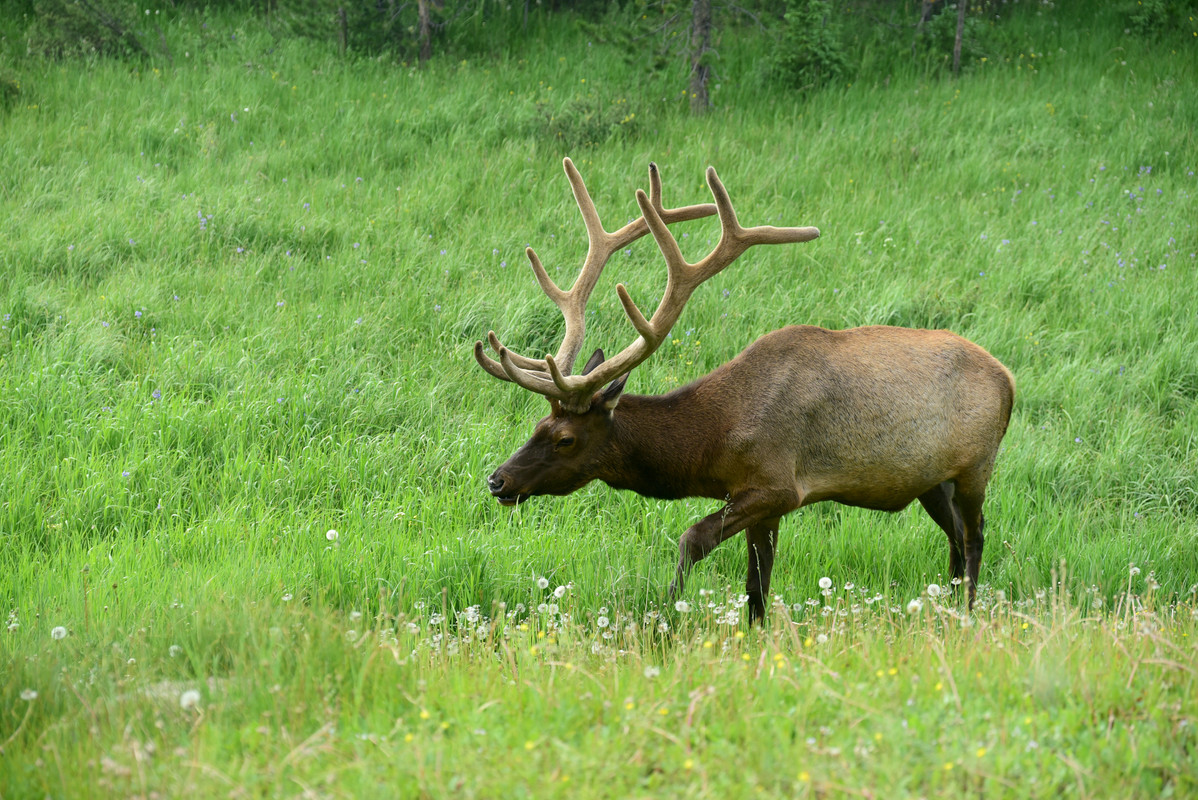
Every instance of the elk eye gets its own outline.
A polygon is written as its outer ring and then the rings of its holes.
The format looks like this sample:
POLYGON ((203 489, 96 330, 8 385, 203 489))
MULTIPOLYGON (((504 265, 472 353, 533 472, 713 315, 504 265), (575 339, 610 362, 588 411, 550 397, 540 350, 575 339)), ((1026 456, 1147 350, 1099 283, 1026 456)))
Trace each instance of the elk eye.
POLYGON ((574 443, 574 437, 567 436, 562 438, 555 444, 555 449, 559 449, 572 446, 574 443))

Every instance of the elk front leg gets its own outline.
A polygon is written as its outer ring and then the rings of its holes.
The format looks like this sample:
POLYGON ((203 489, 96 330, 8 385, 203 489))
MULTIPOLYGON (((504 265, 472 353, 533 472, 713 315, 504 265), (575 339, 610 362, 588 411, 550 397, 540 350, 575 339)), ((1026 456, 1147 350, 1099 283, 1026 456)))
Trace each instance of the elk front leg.
MULTIPOLYGON (((798 494, 794 491, 750 489, 733 496, 724 508, 704 518, 689 528, 679 540, 679 560, 674 581, 670 590, 670 597, 677 597, 683 590, 686 575, 693 564, 701 560, 725 540, 751 526, 756 526, 767 520, 776 520, 800 505, 798 494)), ((768 563, 772 566, 772 549, 768 563)), ((765 578, 768 585, 768 570, 765 578)))
POLYGON ((776 546, 780 518, 776 517, 746 528, 746 535, 748 548, 748 575, 746 585, 746 590, 750 612, 750 624, 756 620, 762 620, 764 616, 776 546))

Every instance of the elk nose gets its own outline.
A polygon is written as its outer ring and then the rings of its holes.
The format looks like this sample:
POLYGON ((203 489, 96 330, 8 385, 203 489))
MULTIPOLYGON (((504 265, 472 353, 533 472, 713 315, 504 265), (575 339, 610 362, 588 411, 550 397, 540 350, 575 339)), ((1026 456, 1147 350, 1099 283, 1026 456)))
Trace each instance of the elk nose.
POLYGON ((497 495, 501 494, 505 484, 505 479, 497 474, 499 473, 495 473, 490 476, 487 479, 488 488, 493 495, 497 495))

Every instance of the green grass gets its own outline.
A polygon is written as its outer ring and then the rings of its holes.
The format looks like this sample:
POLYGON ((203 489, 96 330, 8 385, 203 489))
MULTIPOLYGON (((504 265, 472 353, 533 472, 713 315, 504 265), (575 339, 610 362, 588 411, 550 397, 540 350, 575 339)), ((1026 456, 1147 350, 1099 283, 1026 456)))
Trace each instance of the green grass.
MULTIPOLYGON (((765 91, 752 66, 761 43, 753 31, 724 35, 716 111, 699 120, 686 114, 682 73, 653 75, 560 24, 511 54, 435 60, 423 71, 369 58, 339 60, 332 45, 274 38, 253 19, 183 14, 162 21, 175 64, 17 60, 18 42, 1 44, 19 93, 0 116, 0 603, 12 616, 0 640, 0 796, 251 795, 603 796, 829 795, 894 787, 894 796, 1194 793, 1194 587, 1198 582, 1198 198, 1198 49, 1124 36, 1120 14, 1063 3, 1019 12, 1002 30, 1014 49, 974 63, 957 82, 913 66, 798 98, 765 91), (559 162, 574 158, 609 228, 632 217, 650 159, 662 166, 667 204, 706 201, 702 169, 715 164, 745 224, 819 225, 823 237, 802 246, 753 250, 695 294, 669 345, 631 376, 630 392, 665 392, 726 361, 759 335, 786 324, 946 326, 988 348, 1017 376, 1018 400, 989 494, 980 606, 969 627, 930 601, 912 618, 904 609, 948 568, 945 538, 917 507, 889 515, 823 504, 785 520, 773 588, 783 604, 762 633, 715 621, 745 578, 744 546, 730 541, 694 570, 686 616, 664 602, 680 533, 715 503, 653 501, 599 486, 505 510, 490 499, 483 478, 528 436, 545 402, 481 372, 470 349, 491 328, 522 353, 555 349, 561 318, 535 284, 521 251, 531 243, 559 283, 569 283, 585 252, 585 236, 559 162), (531 587, 538 576, 569 587, 562 617, 515 610, 549 600, 531 587), (830 619, 805 606, 826 574, 839 586, 830 619), (199 708, 179 707, 187 688, 202 688, 199 708), (649 613, 666 614, 673 633, 658 634, 649 613)), ((649 241, 614 259, 592 300, 589 345, 619 350, 632 335, 612 287, 622 280, 643 307, 662 290, 665 267, 649 241)), ((677 226, 685 255, 700 256, 717 227, 710 220, 677 226)))

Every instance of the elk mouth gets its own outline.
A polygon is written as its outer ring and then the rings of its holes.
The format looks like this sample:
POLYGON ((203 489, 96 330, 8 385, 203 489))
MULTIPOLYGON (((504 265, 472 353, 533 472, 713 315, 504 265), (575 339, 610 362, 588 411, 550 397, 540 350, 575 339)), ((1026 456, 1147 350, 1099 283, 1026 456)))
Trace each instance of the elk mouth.
POLYGON ((531 495, 527 494, 518 494, 514 495, 504 495, 506 496, 495 495, 495 499, 503 506, 514 506, 526 500, 531 495))

